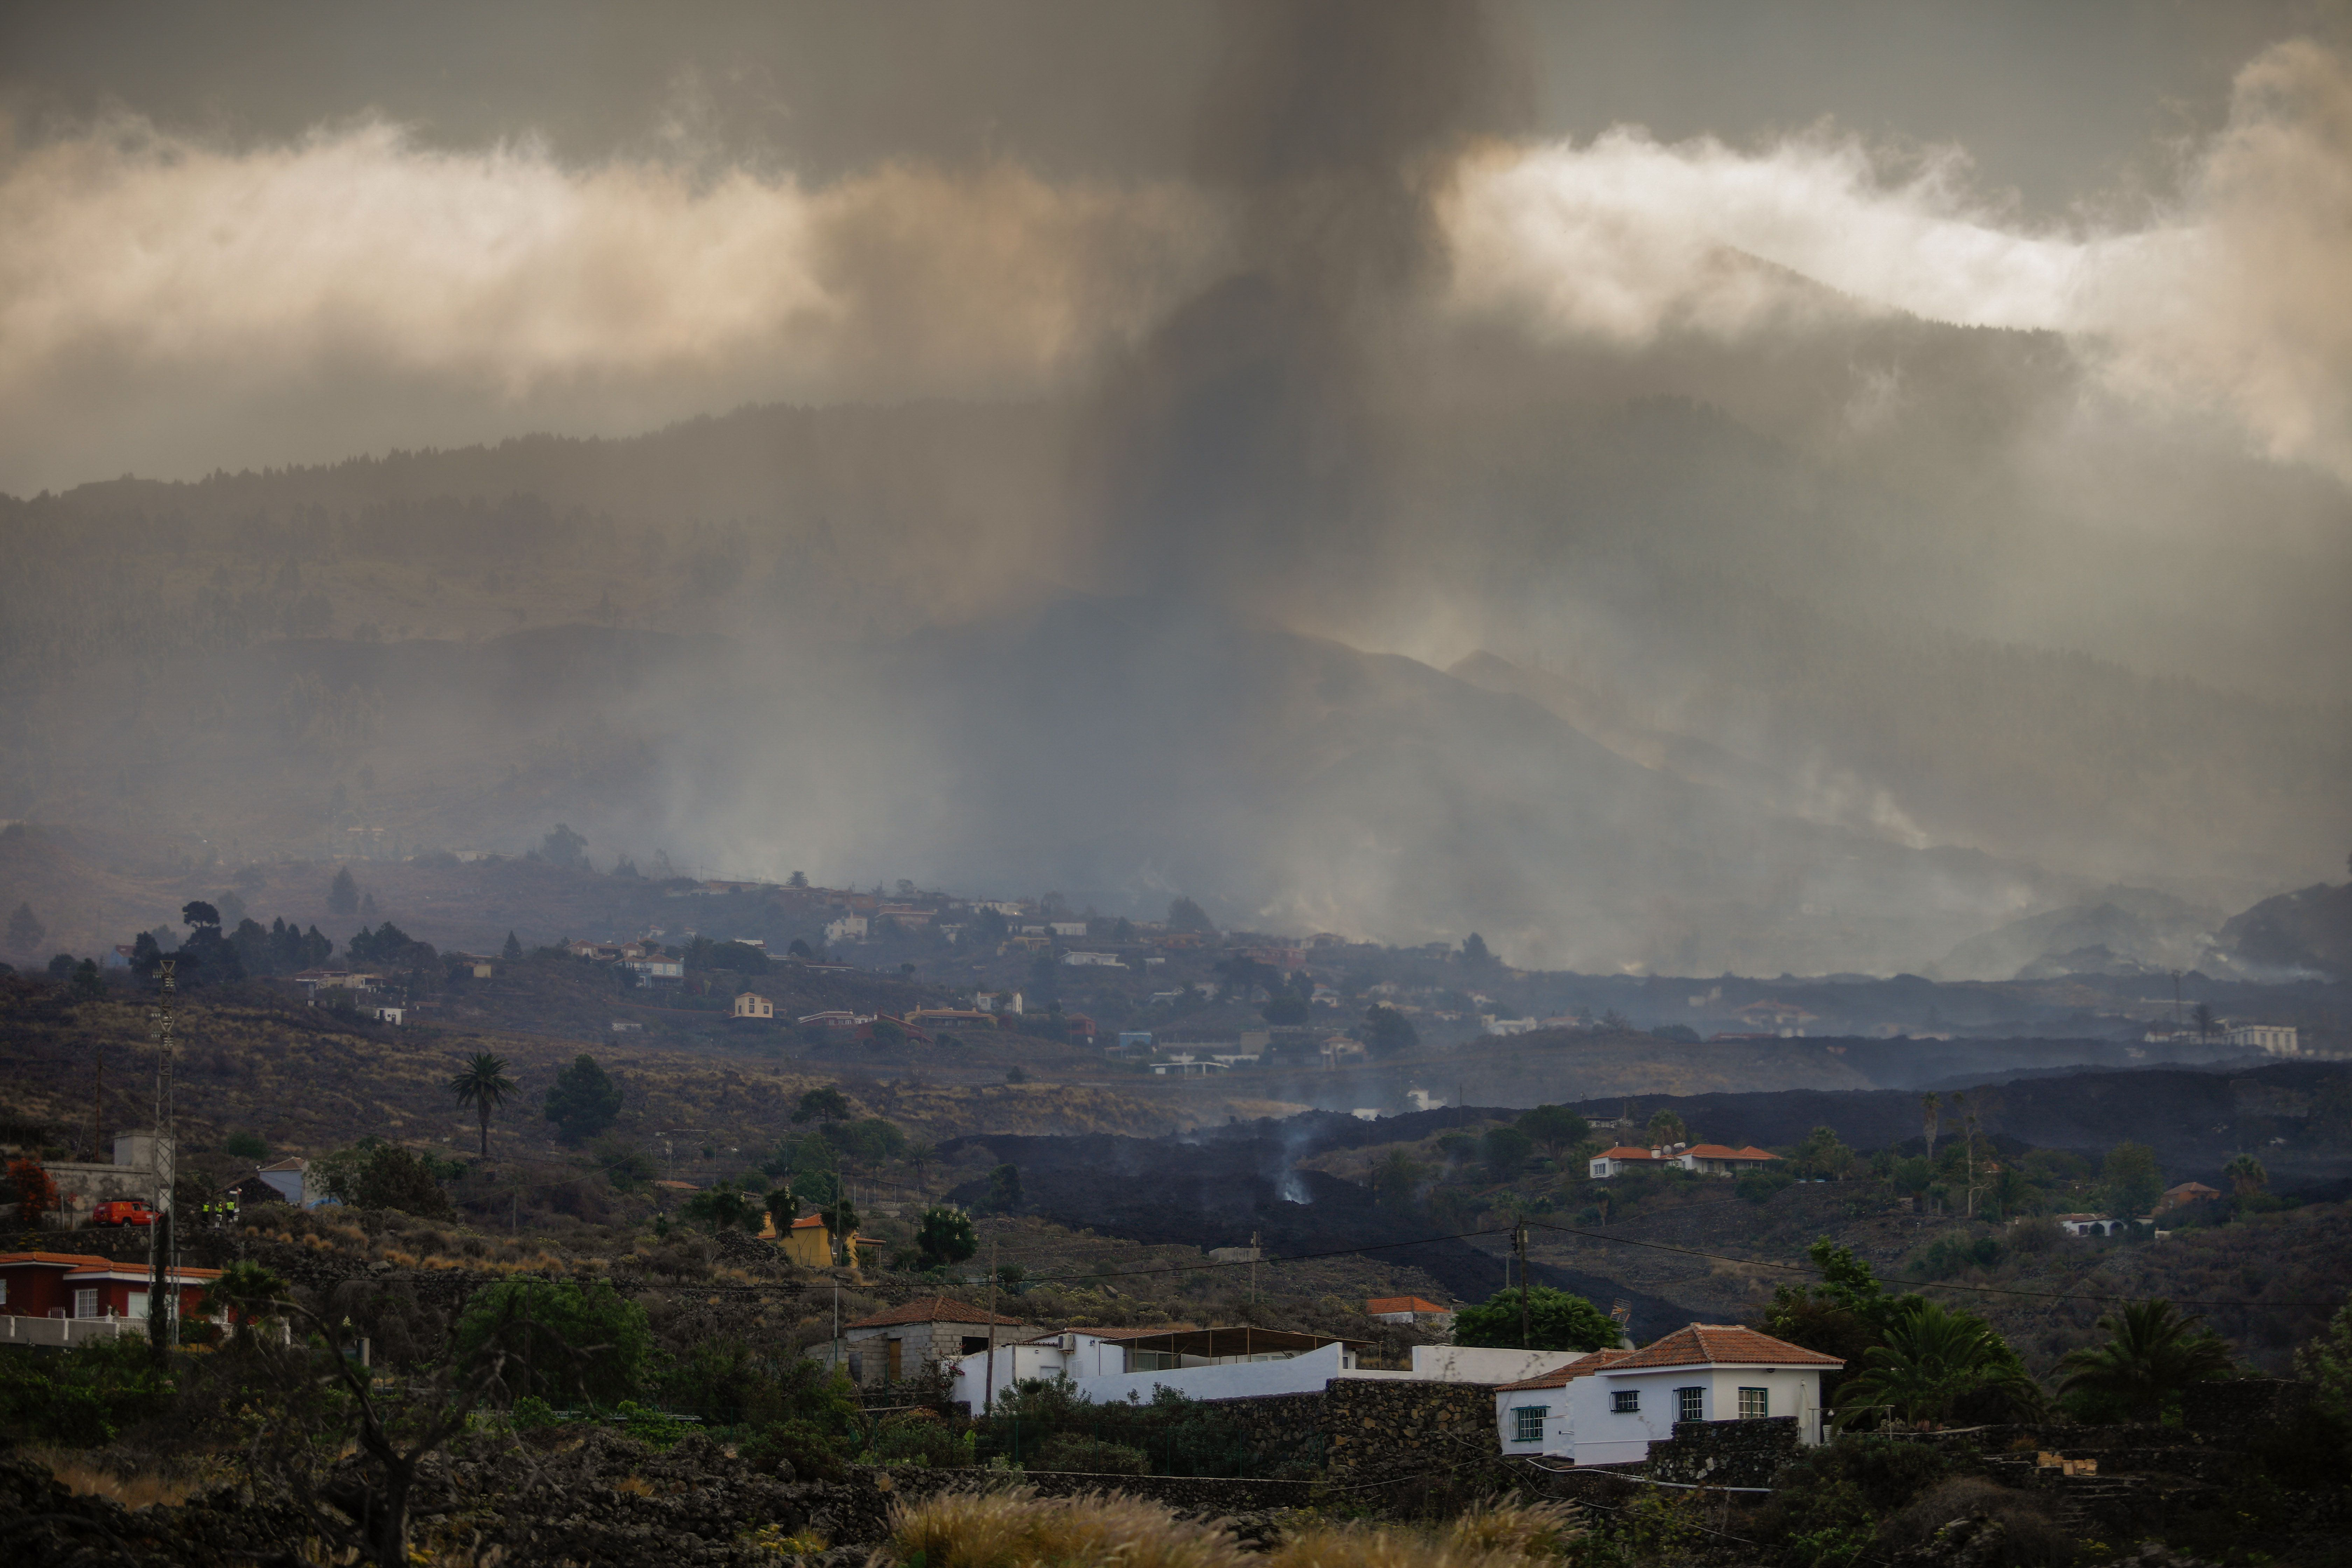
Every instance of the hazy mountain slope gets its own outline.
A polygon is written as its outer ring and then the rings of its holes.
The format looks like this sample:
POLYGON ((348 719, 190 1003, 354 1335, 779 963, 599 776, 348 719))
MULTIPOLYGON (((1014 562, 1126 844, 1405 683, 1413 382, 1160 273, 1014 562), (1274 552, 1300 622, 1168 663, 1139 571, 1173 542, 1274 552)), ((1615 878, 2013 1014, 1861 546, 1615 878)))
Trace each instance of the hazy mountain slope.
POLYGON ((2226 921, 2220 931, 2220 942, 2250 966, 2307 971, 2341 977, 2352 974, 2352 885, 2322 885, 2269 898, 2226 921))
POLYGON ((2214 931, 2221 924, 2221 911, 2145 889, 2113 887, 2081 903, 2013 921, 1958 945, 1937 969, 1948 979, 2000 980, 2015 976, 2041 959, 2101 947, 2117 960, 2156 969, 2192 967, 2206 957, 2214 931))
MULTIPOLYGON (((1631 368, 1528 351, 1452 389, 1399 433, 1395 493, 1350 532, 1267 546, 1177 533, 1166 549, 1238 549, 1215 580, 1254 582, 1265 606, 1229 636, 1216 611, 1072 610, 1104 568, 1081 420, 1055 405, 745 410, 627 440, 535 439, 173 486, 123 480, 0 506, 0 814, 278 852, 331 853, 351 841, 524 846, 565 815, 624 848, 729 867, 1060 883, 1117 901, 1223 889, 1234 911, 1392 934, 1508 931, 1551 957, 1707 967, 1921 968, 1988 927, 2117 880, 2222 907, 2307 879, 2352 830, 2352 718, 1957 628, 2009 624, 2012 604, 2160 606, 2172 579, 2022 494, 1994 455, 2067 394, 2033 338, 1857 321, 1847 362, 1808 351, 1774 403, 1773 358, 1696 343, 1631 368), (1465 678, 1349 655, 1338 674, 1260 633, 1320 627, 1338 647, 1426 649, 1465 678), (1837 423, 1861 363, 1902 393, 1867 428, 1837 423), (1478 687, 1531 700, 1546 725, 1465 698, 1478 687), (1894 850, 1944 853, 1933 877, 1894 850), (1720 408, 1677 395, 1704 383, 1720 408)), ((2260 543, 2197 563, 2226 605, 2294 560, 2260 543)), ((2214 618, 2186 603, 2169 646, 2214 618)), ((2305 625, 2294 600, 2263 635, 2305 625)))

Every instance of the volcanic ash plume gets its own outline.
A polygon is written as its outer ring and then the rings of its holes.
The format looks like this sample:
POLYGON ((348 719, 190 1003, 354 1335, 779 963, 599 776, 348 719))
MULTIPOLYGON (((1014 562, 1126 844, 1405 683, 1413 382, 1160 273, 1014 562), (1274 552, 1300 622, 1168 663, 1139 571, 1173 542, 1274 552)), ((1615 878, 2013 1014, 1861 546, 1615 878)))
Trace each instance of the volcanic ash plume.
POLYGON ((1192 155, 1196 182, 1236 213, 1237 260, 1105 378, 1090 442, 1111 583, 1132 591, 1185 595, 1246 606, 1295 599, 1298 580, 1344 559, 1367 576, 1385 522, 1381 426, 1392 414, 1408 325, 1443 283, 1448 251, 1439 203, 1474 137, 1509 130, 1523 97, 1502 68, 1492 21, 1480 8, 1452 4, 1231 6, 1220 69, 1202 104, 1192 155))

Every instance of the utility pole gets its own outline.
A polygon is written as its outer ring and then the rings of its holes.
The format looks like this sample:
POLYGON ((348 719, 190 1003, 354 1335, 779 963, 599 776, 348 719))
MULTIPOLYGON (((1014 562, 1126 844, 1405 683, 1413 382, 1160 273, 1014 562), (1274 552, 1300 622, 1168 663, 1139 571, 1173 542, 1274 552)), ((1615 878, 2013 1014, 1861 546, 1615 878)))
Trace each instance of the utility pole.
POLYGON ((997 1285, 997 1238, 992 1237, 990 1249, 987 1340, 983 1404, 983 1415, 992 1410, 994 1332, 996 1315, 994 1311, 997 1285))
POLYGON ((1520 1349, 1528 1350, 1529 1336, 1528 1326, 1529 1310, 1528 1268, 1527 1265, 1528 1226, 1522 1218, 1516 1224, 1513 1237, 1514 1249, 1518 1260, 1520 1281, 1520 1349))
POLYGON ((103 1152, 102 1114, 103 1094, 103 1046, 101 1041, 96 1047, 95 1073, 91 1150, 92 1163, 106 1163, 106 1156, 103 1152))
POLYGON ((1251 1238, 1251 1271, 1250 1299, 1253 1310, 1257 1302, 1257 1268, 1262 1244, 1260 1232, 1254 1230, 1251 1238))
POLYGON ((152 1277, 149 1297, 150 1338, 153 1360, 163 1365, 176 1337, 176 1282, 173 1226, 170 1203, 173 1161, 170 1153, 173 1093, 173 1070, 175 1049, 175 960, 168 957, 159 960, 160 1002, 156 1010, 157 1076, 154 1127, 150 1142, 154 1196, 152 1205, 156 1215, 150 1232, 152 1277))

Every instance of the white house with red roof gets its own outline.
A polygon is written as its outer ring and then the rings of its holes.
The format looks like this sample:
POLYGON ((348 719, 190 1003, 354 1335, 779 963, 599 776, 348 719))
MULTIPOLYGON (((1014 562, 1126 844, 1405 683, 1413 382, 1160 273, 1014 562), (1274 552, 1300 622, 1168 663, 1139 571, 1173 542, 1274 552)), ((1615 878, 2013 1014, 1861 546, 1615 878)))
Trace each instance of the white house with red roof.
POLYGON ((1453 1309, 1415 1296, 1370 1298, 1365 1301, 1364 1313, 1374 1321, 1404 1325, 1420 1325, 1442 1329, 1451 1329, 1456 1318, 1453 1309))
POLYGON ((1671 1437, 1677 1422, 1795 1417, 1801 1443, 1812 1446, 1822 1441, 1822 1373, 1843 1366, 1843 1361, 1742 1327, 1695 1324, 1674 1331, 1642 1350, 1601 1350, 1551 1371, 1497 1387, 1495 1396, 1498 1436, 1504 1455, 1568 1458, 1580 1465, 1634 1463, 1646 1459, 1651 1444, 1671 1437))
POLYGON ((1629 1169, 1659 1169, 1673 1162, 1664 1151, 1628 1145, 1618 1145, 1603 1151, 1591 1158, 1589 1163, 1589 1173, 1591 1179, 1611 1179, 1629 1169))
POLYGON ((1753 1145, 1735 1149, 1723 1144, 1701 1143, 1685 1149, 1677 1158, 1684 1168, 1697 1173, 1733 1176, 1748 1170, 1759 1169, 1778 1162, 1780 1157, 1753 1145))

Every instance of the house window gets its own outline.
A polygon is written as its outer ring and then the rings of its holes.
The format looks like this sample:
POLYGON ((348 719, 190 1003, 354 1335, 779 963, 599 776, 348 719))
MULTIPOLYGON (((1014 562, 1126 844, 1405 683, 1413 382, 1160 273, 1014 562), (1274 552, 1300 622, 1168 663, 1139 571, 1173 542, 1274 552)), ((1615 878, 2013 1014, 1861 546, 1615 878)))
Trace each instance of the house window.
POLYGON ((1704 1420, 1704 1386, 1687 1386, 1676 1389, 1677 1421, 1696 1422, 1704 1420))
POLYGON ((1636 1388, 1612 1392, 1612 1413, 1637 1413, 1640 1409, 1640 1391, 1636 1388))
POLYGON ((8 1300, 8 1281, 6 1276, 0 1276, 0 1306, 5 1306, 8 1300))
POLYGON ((94 1288, 83 1288, 73 1290, 73 1317, 85 1319, 100 1316, 99 1301, 100 1291, 94 1288))
POLYGON ((127 1293, 126 1317, 137 1320, 144 1320, 148 1315, 149 1294, 145 1290, 133 1290, 127 1293))
POLYGON ((961 1337, 961 1353, 966 1355, 983 1352, 988 1350, 990 1342, 986 1336, 965 1335, 961 1337))
POLYGON ((1740 1419, 1757 1419, 1769 1417, 1769 1389, 1759 1387, 1743 1387, 1738 1390, 1738 1411, 1740 1419))
POLYGON ((1549 1406, 1517 1406, 1512 1412, 1514 1422, 1512 1440, 1516 1443, 1530 1443, 1542 1441, 1544 1434, 1544 1425, 1549 1414, 1549 1406))

